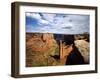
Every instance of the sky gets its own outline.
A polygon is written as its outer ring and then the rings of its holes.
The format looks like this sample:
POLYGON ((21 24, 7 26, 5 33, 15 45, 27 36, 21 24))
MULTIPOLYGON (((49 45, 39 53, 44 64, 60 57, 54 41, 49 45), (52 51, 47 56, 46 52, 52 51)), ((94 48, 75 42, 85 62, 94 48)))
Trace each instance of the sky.
POLYGON ((58 13, 48 13, 32 12, 27 12, 25 13, 26 21, 26 32, 32 33, 36 32, 41 33, 51 33, 66 34, 81 34, 86 32, 89 33, 89 31, 90 23, 89 25, 90 19, 89 20, 90 16, 89 15, 85 15, 81 14, 83 15, 79 14, 81 15, 77 14, 64 14, 60 13, 62 14, 58 13))

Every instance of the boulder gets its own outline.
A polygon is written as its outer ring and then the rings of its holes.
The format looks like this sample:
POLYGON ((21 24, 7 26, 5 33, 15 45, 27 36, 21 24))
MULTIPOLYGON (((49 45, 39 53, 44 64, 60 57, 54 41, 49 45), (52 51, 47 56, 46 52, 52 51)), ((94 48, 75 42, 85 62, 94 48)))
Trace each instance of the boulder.
POLYGON ((84 40, 75 40, 75 46, 77 47, 84 59, 85 63, 89 63, 89 54, 90 56, 89 51, 90 45, 89 47, 89 42, 88 42, 84 40))

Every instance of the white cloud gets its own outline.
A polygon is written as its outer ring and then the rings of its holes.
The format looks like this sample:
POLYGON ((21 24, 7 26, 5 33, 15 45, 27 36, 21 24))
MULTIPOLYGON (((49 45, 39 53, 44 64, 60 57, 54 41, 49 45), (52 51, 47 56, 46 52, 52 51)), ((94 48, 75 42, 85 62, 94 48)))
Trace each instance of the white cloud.
POLYGON ((48 21, 40 19, 39 22, 39 24, 44 25, 48 25, 50 23, 48 21))
MULTIPOLYGON (((39 31, 37 32, 48 32, 53 33, 51 32, 58 33, 63 33, 66 34, 64 33, 71 34, 78 34, 86 32, 89 32, 89 16, 85 15, 72 15, 66 14, 68 15, 60 14, 55 14, 45 13, 41 13, 41 15, 38 13, 27 13, 26 16, 29 16, 38 20, 39 26, 36 26, 39 28, 35 28, 39 31)), ((32 30, 31 31, 35 32, 33 31, 37 31, 34 29, 32 30)))
POLYGON ((50 23, 52 23, 54 20, 54 18, 56 14, 52 14, 48 13, 49 14, 46 13, 44 13, 42 14, 44 19, 46 20, 50 23))
POLYGON ((35 13, 26 13, 26 16, 28 16, 32 18, 39 19, 41 19, 41 16, 39 14, 35 13))
POLYGON ((46 24, 50 23, 46 20, 43 20, 41 16, 37 13, 26 13, 26 16, 36 19, 39 23, 40 24, 48 25, 46 24))

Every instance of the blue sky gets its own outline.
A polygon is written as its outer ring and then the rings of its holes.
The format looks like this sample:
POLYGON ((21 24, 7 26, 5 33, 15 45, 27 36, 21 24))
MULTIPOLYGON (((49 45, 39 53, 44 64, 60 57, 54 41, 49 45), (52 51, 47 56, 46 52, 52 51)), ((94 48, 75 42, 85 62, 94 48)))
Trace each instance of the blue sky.
POLYGON ((37 12, 39 13, 30 12, 26 12, 26 32, 30 32, 35 33, 33 32, 46 33, 53 33, 68 34, 81 34, 85 32, 88 32, 89 34, 89 29, 90 23, 89 25, 90 20, 89 19, 89 15, 85 15, 73 14, 60 14, 56 13, 58 14, 52 13, 53 14, 49 13, 41 13, 37 12))

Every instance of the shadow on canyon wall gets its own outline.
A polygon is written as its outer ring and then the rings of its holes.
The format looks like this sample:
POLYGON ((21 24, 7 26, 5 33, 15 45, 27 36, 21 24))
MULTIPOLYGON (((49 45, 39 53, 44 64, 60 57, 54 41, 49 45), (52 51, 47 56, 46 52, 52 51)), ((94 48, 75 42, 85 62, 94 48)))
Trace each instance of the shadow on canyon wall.
POLYGON ((89 64, 89 34, 85 33, 83 34, 71 35, 59 34, 43 33, 26 33, 26 67, 30 67, 43 66, 50 66, 67 65, 74 65, 85 64, 89 64))

